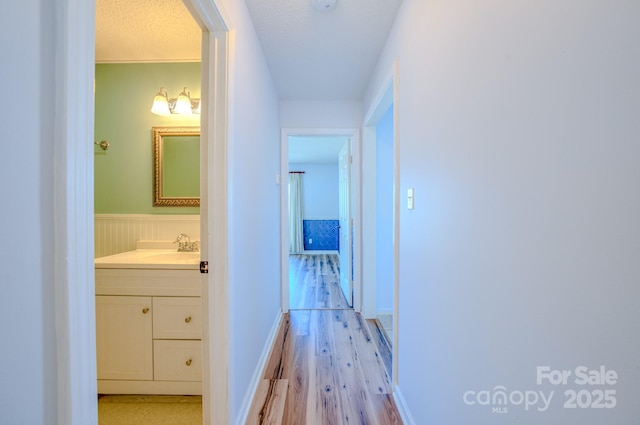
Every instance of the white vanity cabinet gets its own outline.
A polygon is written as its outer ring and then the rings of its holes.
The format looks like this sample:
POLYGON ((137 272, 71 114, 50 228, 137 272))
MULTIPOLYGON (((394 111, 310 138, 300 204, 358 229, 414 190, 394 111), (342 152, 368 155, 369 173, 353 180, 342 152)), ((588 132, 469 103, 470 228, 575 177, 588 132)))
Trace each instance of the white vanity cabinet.
POLYGON ((97 370, 98 379, 125 380, 153 380, 153 355, 151 297, 129 296, 102 296, 96 296, 96 336, 97 370))
POLYGON ((194 269, 173 270, 96 268, 96 320, 98 392, 104 394, 201 394, 202 360, 202 317, 200 272, 194 269))

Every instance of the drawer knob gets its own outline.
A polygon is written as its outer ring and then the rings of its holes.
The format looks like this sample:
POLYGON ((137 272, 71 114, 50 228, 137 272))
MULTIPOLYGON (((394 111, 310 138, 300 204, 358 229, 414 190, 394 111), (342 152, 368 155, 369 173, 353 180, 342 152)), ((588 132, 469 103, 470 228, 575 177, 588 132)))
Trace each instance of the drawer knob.
POLYGON ((189 359, 185 362, 186 366, 190 366, 192 363, 192 359, 189 359))
POLYGON ((146 307, 142 309, 142 313, 145 314, 147 314, 149 312, 149 308, 146 307))
POLYGON ((192 319, 191 316, 187 316, 185 319, 185 323, 190 323, 192 319))

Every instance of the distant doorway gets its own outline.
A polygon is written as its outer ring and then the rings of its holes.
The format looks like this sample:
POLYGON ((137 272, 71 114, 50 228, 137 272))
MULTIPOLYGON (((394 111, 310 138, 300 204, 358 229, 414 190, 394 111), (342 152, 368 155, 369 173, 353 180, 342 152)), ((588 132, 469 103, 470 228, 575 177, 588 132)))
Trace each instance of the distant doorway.
POLYGON ((353 265, 354 249, 353 237, 356 233, 354 223, 353 183, 350 178, 352 163, 352 141, 355 133, 340 131, 335 134, 330 130, 302 130, 290 133, 283 132, 282 148, 283 176, 292 175, 282 180, 283 186, 281 190, 283 215, 281 219, 282 231, 282 305, 285 312, 291 309, 313 309, 352 308, 357 305, 357 271, 353 265), (342 151, 342 169, 339 163, 342 151), (302 186, 301 193, 298 192, 298 185, 302 186))
POLYGON ((350 156, 350 138, 342 136, 290 136, 288 141, 289 185, 289 284, 291 309, 352 308, 351 249, 349 230, 350 216, 350 156))

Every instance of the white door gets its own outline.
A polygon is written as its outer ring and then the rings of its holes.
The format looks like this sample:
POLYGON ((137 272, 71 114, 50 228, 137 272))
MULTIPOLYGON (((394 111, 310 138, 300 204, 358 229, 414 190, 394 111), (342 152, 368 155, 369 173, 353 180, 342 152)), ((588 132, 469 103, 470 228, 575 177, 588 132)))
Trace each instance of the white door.
POLYGON ((339 260, 340 284, 349 306, 353 306, 353 290, 352 267, 352 230, 351 207, 351 168, 350 139, 348 139, 339 154, 339 260))

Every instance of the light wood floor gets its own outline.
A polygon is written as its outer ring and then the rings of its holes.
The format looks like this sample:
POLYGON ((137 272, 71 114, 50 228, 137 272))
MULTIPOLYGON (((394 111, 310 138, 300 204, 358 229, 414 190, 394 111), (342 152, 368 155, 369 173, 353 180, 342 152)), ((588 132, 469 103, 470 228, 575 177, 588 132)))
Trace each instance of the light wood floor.
POLYGON ((337 254, 302 254, 289 256, 290 304, 290 309, 335 309, 350 308, 340 286, 339 275, 339 262, 337 254))
POLYGON ((392 376, 392 346, 386 330, 378 319, 367 319, 367 324, 369 325, 369 329, 381 359, 389 376, 392 376))
POLYGON ((297 298, 306 309, 292 310, 284 317, 263 375, 246 424, 251 425, 386 425, 403 424, 392 397, 391 368, 391 350, 378 320, 367 321, 358 313, 349 308, 342 308, 346 303, 337 279, 337 256, 290 256, 291 273, 303 282, 291 280, 295 292, 303 295, 297 298))

